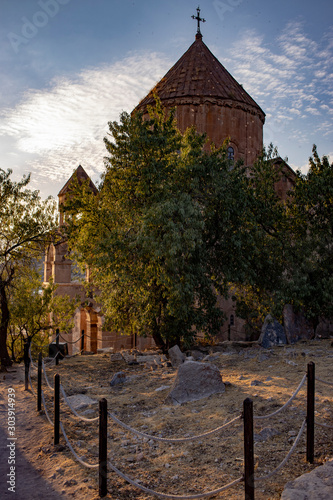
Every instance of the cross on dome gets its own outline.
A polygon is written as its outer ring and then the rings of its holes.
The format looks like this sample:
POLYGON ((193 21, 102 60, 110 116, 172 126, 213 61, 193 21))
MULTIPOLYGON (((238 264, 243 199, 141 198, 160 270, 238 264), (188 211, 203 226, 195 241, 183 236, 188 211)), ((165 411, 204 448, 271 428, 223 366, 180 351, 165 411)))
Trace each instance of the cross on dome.
POLYGON ((201 36, 200 26, 200 22, 206 22, 206 20, 205 19, 200 17, 200 7, 198 6, 196 10, 197 10, 197 16, 192 15, 191 18, 197 20, 197 35, 200 35, 201 38, 202 34, 201 36))

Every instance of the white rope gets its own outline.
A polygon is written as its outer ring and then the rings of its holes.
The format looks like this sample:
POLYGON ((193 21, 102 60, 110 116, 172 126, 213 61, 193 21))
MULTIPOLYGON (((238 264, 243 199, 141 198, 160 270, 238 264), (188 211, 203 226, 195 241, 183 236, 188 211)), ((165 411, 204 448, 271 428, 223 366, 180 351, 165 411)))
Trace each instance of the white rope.
POLYGON ((315 380, 325 384, 333 386, 333 383, 320 379, 316 377, 315 380))
POLYGON ((98 420, 99 418, 98 416, 94 418, 88 418, 84 417, 77 413, 75 409, 74 409, 69 401, 65 392, 62 385, 60 383, 60 389, 65 400, 65 401, 76 417, 77 417, 84 421, 89 422, 94 422, 98 420))
POLYGON ((28 377, 31 389, 33 394, 36 396, 36 393, 33 388, 30 374, 30 370, 28 373, 28 377))
POLYGON ((86 467, 91 468, 98 468, 99 466, 99 464, 90 464, 86 462, 83 461, 77 454, 74 450, 69 441, 64 429, 62 422, 60 422, 60 427, 66 442, 70 450, 73 454, 76 459, 83 465, 86 467))
POLYGON ((164 438, 144 433, 133 428, 121 421, 112 413, 108 412, 109 415, 116 423, 130 432, 144 438, 151 439, 157 441, 165 442, 170 443, 178 443, 190 441, 203 438, 222 430, 242 418, 240 414, 232 420, 221 426, 217 428, 199 435, 191 437, 183 438, 164 438))
POLYGON ((285 464, 289 459, 297 445, 301 437, 305 427, 306 423, 306 419, 304 419, 304 420, 301 427, 299 432, 289 452, 283 461, 271 472, 268 475, 256 478, 255 477, 255 481, 260 481, 269 479, 271 477, 279 471, 285 464))
POLYGON ((50 360, 46 363, 44 364, 47 366, 53 364, 54 361, 55 363, 56 358, 61 355, 62 357, 62 352, 61 354, 60 349, 55 356, 50 360))
POLYGON ((50 418, 47 410, 44 396, 44 392, 42 390, 41 395, 44 408, 45 414, 50 424, 53 426, 53 423, 50 418))
POLYGON ((163 493, 157 492, 138 483, 134 481, 120 471, 113 465, 109 461, 108 466, 117 474, 122 478, 134 486, 142 490, 143 491, 155 496, 162 498, 181 500, 187 500, 198 499, 206 497, 213 496, 234 486, 240 482, 245 479, 241 477, 222 487, 212 491, 199 494, 189 495, 184 496, 180 495, 165 494, 163 493))
POLYGON ((71 341, 64 339, 60 334, 60 337, 65 343, 74 344, 81 340, 83 337, 83 335, 80 336, 82 337, 80 337, 75 341, 71 341))
POLYGON ((307 377, 307 375, 305 374, 302 379, 298 387, 294 393, 288 401, 280 408, 274 412, 270 414, 262 416, 254 416, 253 418, 256 420, 270 418, 276 415, 288 407, 293 400, 295 399, 298 393, 301 389, 305 382, 307 377))
POLYGON ((31 354, 31 349, 29 346, 29 350, 28 352, 31 363, 31 365, 34 369, 38 369, 38 366, 34 364, 31 354))
POLYGON ((330 426, 326 424, 318 422, 315 422, 317 426, 318 425, 322 427, 330 429, 333 429, 333 426, 330 426))
POLYGON ((45 379, 47 384, 50 389, 50 390, 54 391, 54 389, 50 384, 46 373, 44 361, 42 359, 42 367, 45 379))

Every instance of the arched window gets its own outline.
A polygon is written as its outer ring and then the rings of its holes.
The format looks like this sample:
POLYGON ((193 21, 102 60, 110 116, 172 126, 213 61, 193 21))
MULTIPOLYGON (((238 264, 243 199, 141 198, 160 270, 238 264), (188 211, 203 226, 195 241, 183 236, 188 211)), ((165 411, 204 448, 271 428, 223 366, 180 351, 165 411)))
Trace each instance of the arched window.
POLYGON ((231 146, 230 145, 227 149, 227 158, 232 161, 234 160, 234 148, 231 146))

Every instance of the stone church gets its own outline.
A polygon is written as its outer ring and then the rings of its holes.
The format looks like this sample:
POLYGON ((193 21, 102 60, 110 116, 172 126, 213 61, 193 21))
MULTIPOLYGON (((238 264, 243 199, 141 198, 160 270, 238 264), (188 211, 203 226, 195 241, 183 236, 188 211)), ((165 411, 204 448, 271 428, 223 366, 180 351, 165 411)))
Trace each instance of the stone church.
MULTIPOLYGON (((209 140, 219 146, 229 137, 228 157, 236 161, 241 158, 245 165, 251 165, 262 151, 263 145, 263 128, 265 120, 265 114, 259 106, 210 51, 203 41, 200 26, 201 18, 197 13, 198 27, 194 42, 184 54, 138 105, 135 109, 147 114, 147 105, 154 105, 154 94, 158 95, 165 109, 175 107, 178 127, 182 133, 190 126, 194 126, 199 133, 206 133, 209 140)), ((58 287, 57 293, 73 296, 78 295, 82 298, 82 305, 77 311, 75 317, 75 325, 71 333, 62 337, 71 343, 77 341, 84 331, 84 343, 79 342, 68 345, 70 353, 79 351, 82 347, 87 351, 95 352, 99 349, 110 347, 115 349, 137 347, 141 349, 154 345, 152 339, 133 336, 123 336, 114 332, 103 331, 103 312, 96 302, 85 297, 83 288, 79 281, 75 280, 73 264, 68 258, 66 242, 50 247, 46 253, 44 281, 48 282, 51 276, 58 287)), ((227 320, 221 331, 221 339, 245 340, 244 321, 236 317, 234 310, 234 303, 230 300, 221 300, 220 304, 227 316, 227 320)), ((276 162, 283 165, 283 175, 276 188, 280 197, 285 198, 287 192, 292 188, 295 175, 292 169, 279 158, 276 162)), ((76 176, 79 181, 89 179, 86 173, 80 165, 59 193, 60 224, 63 224, 61 206, 69 190, 72 178, 76 176)), ((90 187, 93 192, 97 189, 90 180, 90 187)))

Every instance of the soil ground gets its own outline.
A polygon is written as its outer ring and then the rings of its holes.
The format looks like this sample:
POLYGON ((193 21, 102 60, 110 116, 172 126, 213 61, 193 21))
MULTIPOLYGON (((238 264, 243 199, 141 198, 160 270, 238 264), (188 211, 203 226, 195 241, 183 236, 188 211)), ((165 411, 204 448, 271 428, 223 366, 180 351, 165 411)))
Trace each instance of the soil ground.
MULTIPOLYGON (((98 416, 98 400, 105 397, 110 411, 127 424, 146 433, 169 437, 193 436, 222 425, 241 413, 244 399, 249 397, 253 400, 255 416, 269 414, 283 405, 294 392, 306 371, 307 363, 314 361, 317 378, 333 383, 333 353, 332 340, 317 340, 266 350, 257 346, 245 349, 229 343, 210 348, 221 352, 213 362, 220 370, 226 386, 225 393, 181 405, 174 405, 165 400, 175 377, 176 369, 163 367, 152 370, 141 365, 129 365, 122 361, 110 363, 110 354, 102 354, 65 358, 58 366, 48 365, 46 370, 51 384, 55 373, 59 373, 63 387, 68 395, 85 394, 97 402, 79 411, 90 417, 98 416), (111 376, 120 371, 126 373, 126 383, 110 388, 111 376)), ((26 500, 38 498, 73 498, 88 500, 98 499, 98 479, 96 470, 85 468, 76 461, 61 436, 60 447, 53 447, 53 429, 43 414, 37 414, 35 396, 24 390, 22 365, 17 365, 5 374, 1 373, 0 431, 0 470, 1 474, 0 497, 26 500), (16 494, 10 493, 4 480, 8 471, 7 454, 7 401, 8 387, 16 390, 16 494)), ((180 444, 166 444, 135 437, 116 425, 109 418, 108 435, 108 450, 110 459, 116 467, 133 479, 152 489, 169 494, 182 495, 211 491, 241 476, 243 472, 243 425, 241 421, 210 437, 180 444)), ((264 476, 278 465, 288 453, 306 415, 306 383, 297 397, 287 409, 270 419, 256 421, 254 433, 258 434, 264 428, 273 429, 277 435, 255 443, 256 477, 264 476)), ((333 430, 316 425, 315 438, 315 462, 311 465, 305 461, 306 440, 304 433, 295 451, 284 468, 271 478, 256 484, 256 500, 274 500, 279 499, 285 484, 333 457, 333 430)), ((65 430, 76 452, 85 462, 98 463, 98 423, 86 423, 75 418, 66 405, 62 402, 61 417, 65 430)), ((318 422, 333 426, 333 387, 316 381, 316 418, 318 422)), ((115 500, 135 499, 140 500, 151 498, 109 471, 107 498, 115 500)), ((243 482, 215 497, 221 499, 236 500, 244 498, 243 482)), ((47 407, 52 416, 51 391, 44 386, 47 407)), ((36 387, 36 374, 32 370, 32 385, 36 387)))

